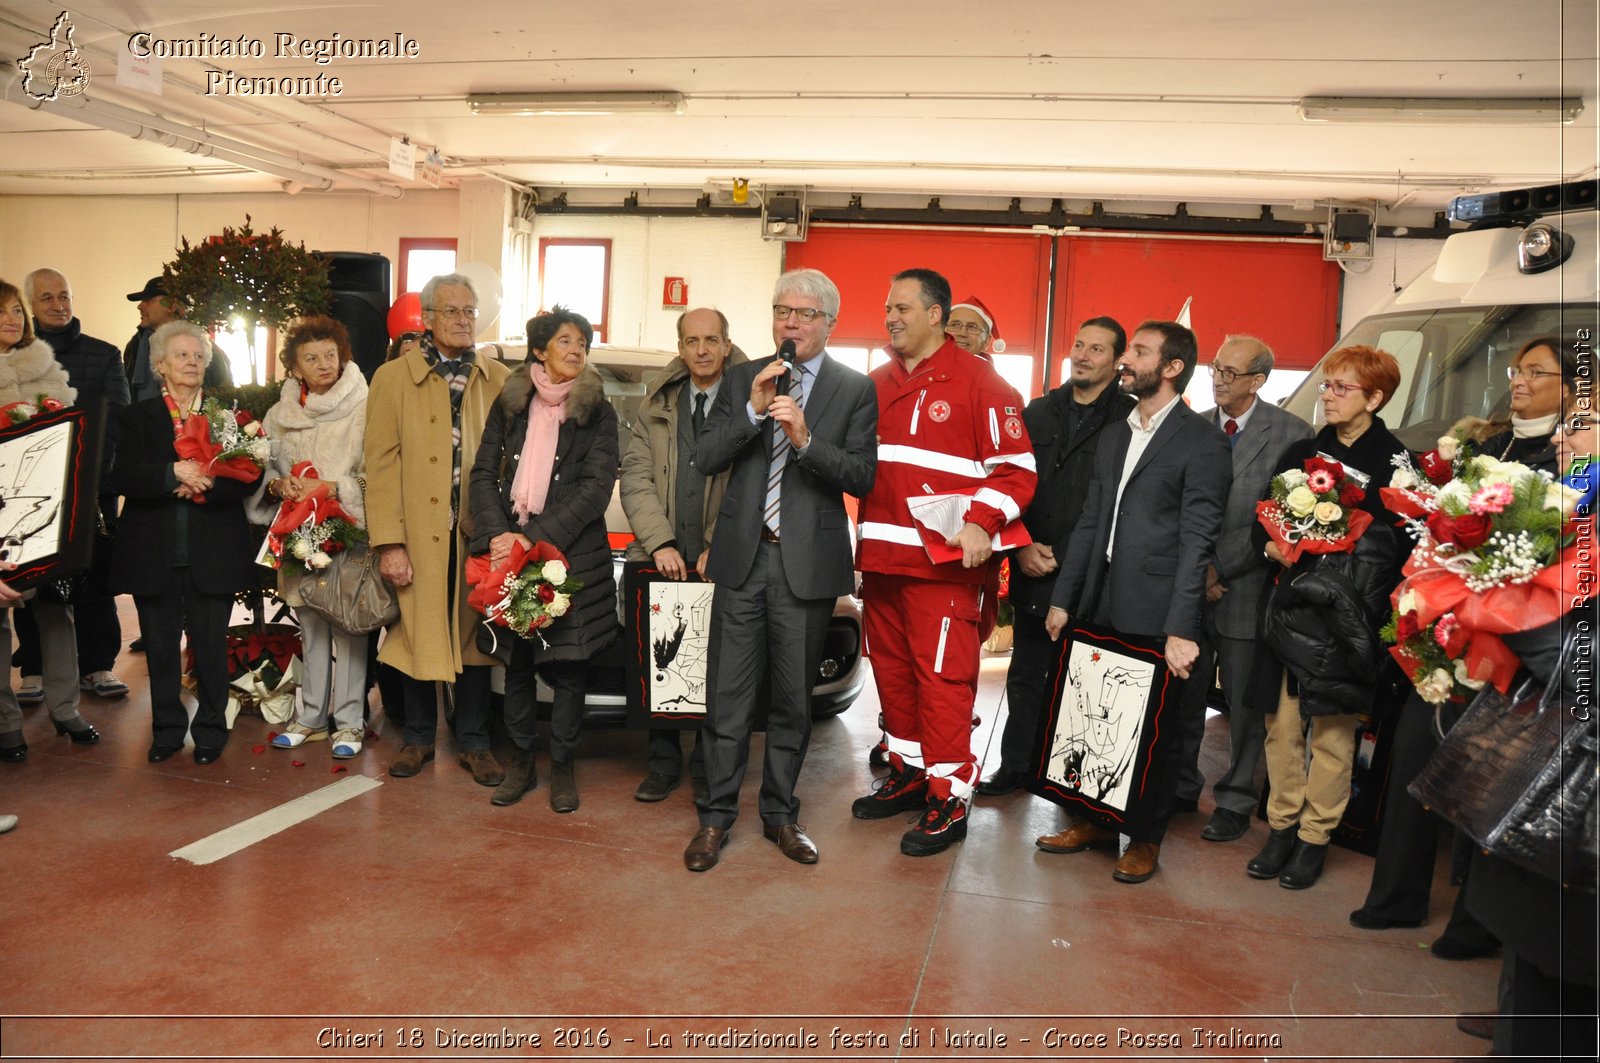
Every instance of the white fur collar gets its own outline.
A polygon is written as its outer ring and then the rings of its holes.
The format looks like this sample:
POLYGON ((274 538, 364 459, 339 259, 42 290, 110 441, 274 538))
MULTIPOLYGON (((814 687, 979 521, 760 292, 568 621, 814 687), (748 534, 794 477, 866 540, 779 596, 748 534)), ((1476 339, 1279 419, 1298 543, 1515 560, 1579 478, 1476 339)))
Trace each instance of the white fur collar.
POLYGON ((321 422, 343 419, 360 410, 367 400, 367 383, 357 364, 352 361, 346 364, 340 377, 328 391, 320 395, 308 395, 303 407, 300 402, 302 386, 298 379, 289 376, 283 383, 277 412, 287 428, 305 428, 321 422))

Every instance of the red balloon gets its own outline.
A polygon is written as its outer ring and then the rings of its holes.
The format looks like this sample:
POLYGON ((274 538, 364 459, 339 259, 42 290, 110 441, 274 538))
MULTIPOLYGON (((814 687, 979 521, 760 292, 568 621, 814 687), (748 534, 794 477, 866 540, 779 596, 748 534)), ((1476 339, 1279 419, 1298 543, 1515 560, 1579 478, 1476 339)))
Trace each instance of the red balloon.
POLYGON ((422 307, 419 293, 411 292, 403 295, 393 303, 387 315, 387 327, 389 338, 393 340, 408 332, 420 333, 425 331, 422 315, 422 307))

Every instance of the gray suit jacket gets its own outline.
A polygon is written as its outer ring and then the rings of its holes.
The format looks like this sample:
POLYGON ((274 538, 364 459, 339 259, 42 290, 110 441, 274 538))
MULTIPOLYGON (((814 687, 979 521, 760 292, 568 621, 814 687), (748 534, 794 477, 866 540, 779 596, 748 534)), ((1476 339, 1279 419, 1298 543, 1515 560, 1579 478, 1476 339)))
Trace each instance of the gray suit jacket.
MULTIPOLYGON (((1253 545, 1250 533, 1256 522, 1256 503, 1265 497, 1274 471, 1290 443, 1313 436, 1312 428, 1300 418, 1273 404, 1258 400, 1232 449, 1232 479, 1213 561, 1228 592, 1210 608, 1220 634, 1228 638, 1253 639, 1257 636, 1259 601, 1272 567, 1253 545)), ((1227 418, 1215 408, 1203 414, 1220 428, 1227 418)))
MULTIPOLYGON (((877 397, 869 377, 826 357, 805 402, 805 420, 812 437, 803 457, 793 452, 784 472, 780 516, 784 570, 792 593, 800 599, 832 598, 854 592, 853 547, 842 495, 864 496, 876 478, 877 397)), ((743 585, 751 570, 761 538, 774 426, 769 418, 752 426, 746 413, 753 378, 771 361, 771 357, 729 368, 697 442, 697 465, 709 477, 731 468, 707 564, 708 578, 735 589, 743 585)))
POLYGON ((1083 619, 1106 623, 1124 633, 1158 637, 1172 635, 1198 641, 1207 564, 1215 545, 1231 478, 1230 449, 1222 431, 1179 401, 1160 425, 1130 476, 1117 513, 1113 561, 1105 559, 1123 466, 1132 434, 1125 418, 1104 429, 1085 506, 1072 535, 1051 604, 1083 619))

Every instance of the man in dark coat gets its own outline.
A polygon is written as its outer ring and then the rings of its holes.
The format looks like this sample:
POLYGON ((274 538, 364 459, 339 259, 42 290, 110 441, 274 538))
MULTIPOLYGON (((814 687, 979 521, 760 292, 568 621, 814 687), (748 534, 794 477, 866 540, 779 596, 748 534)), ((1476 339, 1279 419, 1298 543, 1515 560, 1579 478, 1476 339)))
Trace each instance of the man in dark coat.
MULTIPOLYGON (((1108 429, 1096 456, 1094 479, 1058 578, 1045 624, 1050 637, 1058 640, 1073 614, 1127 634, 1164 638, 1166 664, 1175 680, 1188 680, 1199 655, 1198 643, 1207 564, 1214 550, 1231 479, 1230 452, 1223 432, 1184 404, 1181 395, 1193 374, 1198 351, 1193 333, 1178 323, 1150 321, 1138 327, 1119 366, 1119 388, 1138 399, 1132 414, 1108 429)), ((1118 882, 1139 883, 1153 877, 1178 783, 1181 743, 1170 734, 1153 749, 1147 784, 1153 814, 1118 860, 1113 875, 1118 882)), ((1117 847, 1118 833, 1084 820, 1074 820, 1062 831, 1038 838, 1037 846, 1051 853, 1117 847)))
MULTIPOLYGON (((73 313, 70 283, 60 271, 45 267, 27 274, 24 286, 33 313, 35 334, 49 344, 78 394, 76 405, 85 409, 91 418, 112 417, 111 408, 129 404, 129 393, 115 346, 85 334, 73 313)), ((121 648, 122 634, 114 598, 107 585, 108 543, 97 543, 91 571, 72 599, 77 629, 78 663, 81 689, 107 699, 125 698, 129 688, 112 671, 121 648)), ((41 674, 37 630, 29 613, 19 610, 17 665, 25 677, 41 674)), ((101 489, 100 509, 108 531, 116 525, 116 493, 101 489)), ((102 464, 102 489, 109 479, 110 456, 108 451, 102 464)))
POLYGON ((1048 691, 1055 689, 1061 656, 1044 628, 1059 565, 1084 505, 1103 429, 1125 418, 1136 403, 1113 384, 1117 364, 1127 346, 1124 328, 1111 317, 1095 317, 1081 324, 1071 350, 1069 381, 1029 403, 1023 415, 1036 461, 1039 486, 1022 520, 1034 542, 1011 553, 1010 599, 1015 610, 1013 651, 1006 683, 1007 718, 1001 735, 999 768, 975 788, 980 795, 1006 795, 1026 783, 1033 773, 1029 759, 1048 691))
MULTIPOLYGON (((181 319, 184 315, 184 307, 168 294, 164 278, 157 276, 149 279, 141 290, 127 295, 128 301, 136 303, 140 316, 139 326, 124 348, 122 355, 122 366, 134 402, 160 395, 160 381, 149 369, 149 340, 155 329, 170 321, 181 319)), ((207 392, 234 387, 226 357, 214 357, 207 368, 203 385, 207 392)))

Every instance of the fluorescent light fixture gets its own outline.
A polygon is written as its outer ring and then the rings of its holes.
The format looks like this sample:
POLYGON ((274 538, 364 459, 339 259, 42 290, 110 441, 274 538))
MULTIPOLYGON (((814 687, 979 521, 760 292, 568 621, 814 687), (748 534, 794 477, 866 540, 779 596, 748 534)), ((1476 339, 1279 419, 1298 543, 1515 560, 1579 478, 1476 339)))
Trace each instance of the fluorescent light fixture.
POLYGON ((473 113, 483 115, 539 116, 562 115, 595 115, 637 113, 682 113, 684 102, 683 93, 671 91, 601 91, 597 92, 543 92, 471 94, 466 99, 473 113))
POLYGON ((1407 123, 1411 124, 1468 123, 1489 125, 1571 123, 1583 112, 1583 101, 1578 97, 1515 98, 1511 97, 1470 97, 1456 98, 1317 96, 1303 98, 1298 105, 1302 118, 1309 122, 1352 123, 1407 123))

